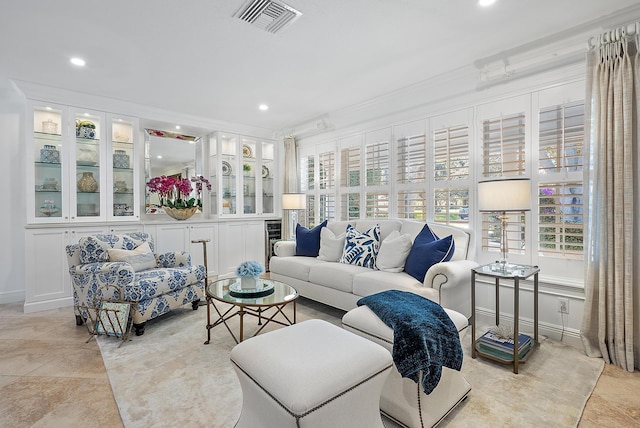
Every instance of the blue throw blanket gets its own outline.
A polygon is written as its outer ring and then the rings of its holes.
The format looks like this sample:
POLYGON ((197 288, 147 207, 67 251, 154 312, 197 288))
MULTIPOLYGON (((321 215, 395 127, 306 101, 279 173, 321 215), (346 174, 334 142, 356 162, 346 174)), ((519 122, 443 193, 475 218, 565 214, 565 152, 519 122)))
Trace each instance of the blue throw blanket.
POLYGON ((414 293, 395 290, 389 290, 362 298, 356 302, 358 306, 366 305, 387 325, 394 330, 393 360, 401 376, 411 379, 417 383, 419 371, 422 370, 422 386, 425 394, 430 394, 440 381, 443 366, 460 371, 462 366, 463 354, 458 332, 456 326, 439 304, 414 293))

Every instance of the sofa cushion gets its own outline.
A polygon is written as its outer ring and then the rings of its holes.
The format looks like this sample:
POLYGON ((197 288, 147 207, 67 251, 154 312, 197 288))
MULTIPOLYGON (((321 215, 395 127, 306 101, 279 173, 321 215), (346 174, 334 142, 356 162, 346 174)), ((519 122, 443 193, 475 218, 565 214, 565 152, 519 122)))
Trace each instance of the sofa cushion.
POLYGON ((371 272, 371 269, 366 268, 359 266, 347 264, 326 262, 311 266, 309 273, 309 282, 348 293, 352 293, 352 285, 355 276, 365 272, 371 272))
POLYGON ((397 231, 394 230, 382 241, 376 261, 376 265, 379 270, 390 272, 402 272, 404 269, 405 263, 412 246, 412 239, 408 234, 402 235, 397 231))
MULTIPOLYGON (((425 290, 429 290, 425 287, 423 287, 421 282, 404 272, 395 273, 380 271, 373 271, 369 270, 361 273, 354 277, 353 282, 353 294, 363 297, 390 289, 395 289, 409 291, 413 291, 418 287, 425 290)), ((437 291, 436 293, 436 302, 437 300, 437 291)))
POLYGON ((327 219, 320 224, 311 229, 304 227, 297 223, 296 230, 296 256, 301 256, 318 257, 320 246, 320 235, 321 229, 325 227, 327 223, 327 219))
POLYGON ((352 226, 347 226, 344 248, 340 263, 345 263, 375 269, 376 263, 376 258, 379 250, 380 242, 380 227, 376 225, 370 229, 364 232, 360 232, 352 226))
POLYGON ((125 300, 136 301, 147 300, 168 293, 177 293, 189 284, 195 284, 204 280, 205 276, 205 268, 201 265, 189 266, 191 267, 151 269, 136 273, 133 282, 125 286, 125 300))
POLYGON ((326 262, 313 257, 302 257, 298 256, 284 257, 272 257, 269 262, 270 268, 271 271, 279 274, 305 281, 309 281, 309 272, 312 266, 319 264, 326 264, 326 262))
POLYGON ((452 235, 450 235, 442 239, 426 242, 426 239, 419 241, 418 236, 416 239, 407 258, 405 266, 405 271, 422 283, 427 271, 434 264, 450 260, 455 250, 455 246, 452 235))
POLYGON ((113 249, 108 249, 108 257, 110 262, 125 262, 131 265, 135 272, 137 272, 157 267, 156 259, 147 242, 144 242, 134 249, 133 250, 113 249))
POLYGON ((326 261, 337 262, 342 255, 345 242, 345 238, 346 234, 344 232, 336 236, 328 227, 326 227, 321 229, 320 237, 320 247, 318 259, 326 261))

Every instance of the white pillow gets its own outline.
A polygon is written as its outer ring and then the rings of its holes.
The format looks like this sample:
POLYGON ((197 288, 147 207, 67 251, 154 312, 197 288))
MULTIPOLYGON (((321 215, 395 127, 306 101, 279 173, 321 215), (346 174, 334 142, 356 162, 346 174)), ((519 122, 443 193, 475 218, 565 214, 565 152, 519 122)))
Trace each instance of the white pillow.
POLYGON ((344 246, 346 233, 342 233, 337 236, 328 228, 326 227, 321 229, 320 236, 320 247, 318 259, 327 261, 336 262, 341 258, 344 246))
POLYGON ((404 269, 405 262, 412 247, 412 240, 409 234, 400 235, 399 231, 393 231, 383 240, 376 260, 376 264, 379 270, 389 272, 402 272, 404 269))
POLYGON ((133 250, 115 249, 108 249, 109 262, 125 262, 131 264, 135 272, 141 271, 157 267, 155 256, 151 250, 148 242, 144 242, 134 249, 133 250))

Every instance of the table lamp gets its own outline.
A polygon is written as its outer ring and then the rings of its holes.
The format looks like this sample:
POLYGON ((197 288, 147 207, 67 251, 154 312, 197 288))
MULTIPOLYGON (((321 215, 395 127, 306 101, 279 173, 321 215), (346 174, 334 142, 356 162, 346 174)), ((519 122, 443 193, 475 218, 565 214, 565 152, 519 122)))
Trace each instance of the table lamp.
POLYGON ((507 223, 508 217, 507 213, 527 211, 531 210, 531 194, 530 179, 526 178, 514 178, 512 179, 504 179, 483 181, 478 183, 478 210, 481 212, 496 212, 500 213, 499 218, 501 222, 501 259, 499 262, 505 269, 508 265, 507 260, 508 247, 507 240, 507 223))
POLYGON ((290 238, 295 238, 295 229, 298 222, 298 210, 306 210, 306 195, 302 193, 284 193, 282 196, 282 206, 283 210, 289 211, 289 217, 290 225, 289 230, 290 234, 290 238))

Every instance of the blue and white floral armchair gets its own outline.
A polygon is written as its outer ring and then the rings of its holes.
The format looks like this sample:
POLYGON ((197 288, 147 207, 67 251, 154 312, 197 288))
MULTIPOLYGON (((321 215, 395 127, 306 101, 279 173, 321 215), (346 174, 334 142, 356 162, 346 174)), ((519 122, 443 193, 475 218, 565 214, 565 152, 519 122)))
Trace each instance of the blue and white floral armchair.
POLYGON ((151 235, 144 233, 130 233, 121 235, 94 235, 81 238, 78 244, 68 245, 66 249, 72 283, 76 318, 76 324, 80 325, 89 318, 87 312, 88 308, 94 308, 97 300, 116 300, 133 302, 131 308, 133 323, 136 335, 144 334, 145 322, 190 302, 194 310, 198 309, 199 300, 204 294, 204 289, 206 272, 203 265, 192 265, 190 255, 184 252, 172 252, 160 254, 147 254, 147 263, 138 263, 122 261, 109 261, 109 249, 134 250, 147 242, 152 253, 154 245, 151 235), (157 266, 149 268, 148 257, 152 258, 150 263, 157 266), (123 291, 119 296, 118 289, 123 291))

